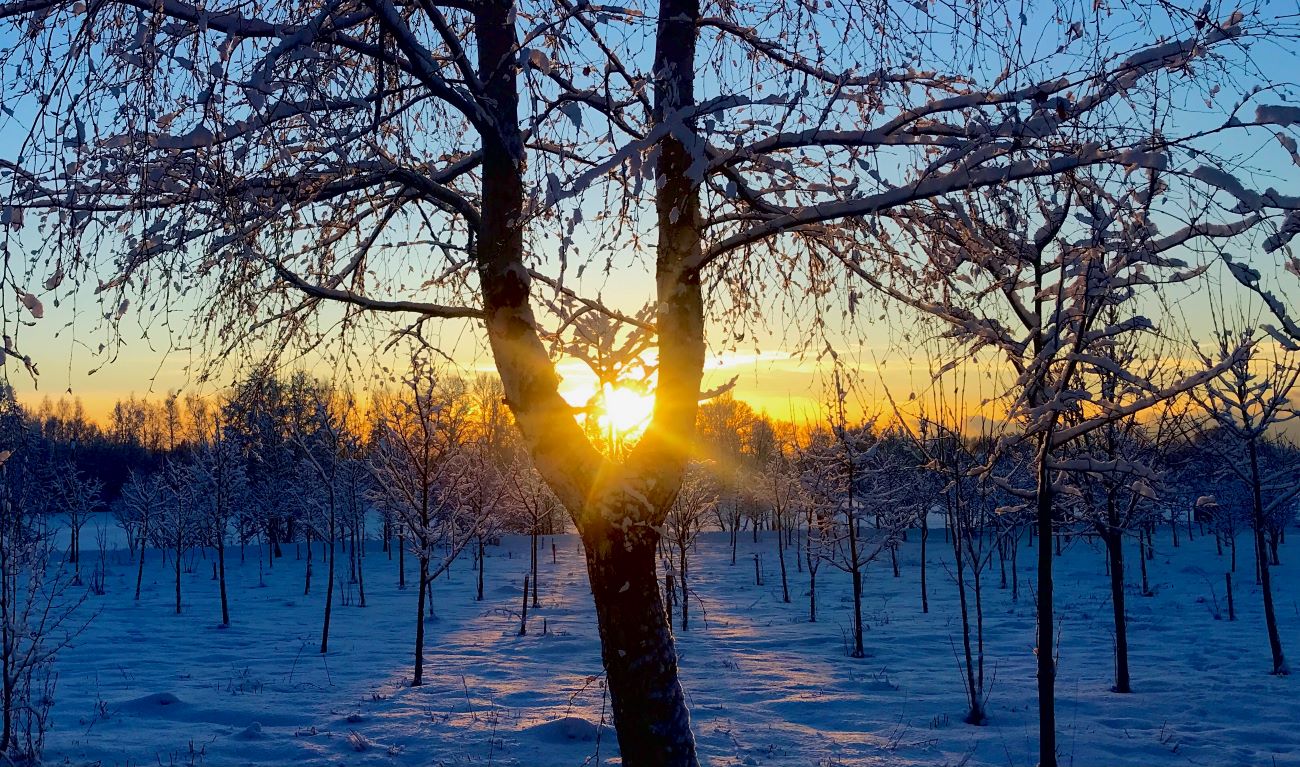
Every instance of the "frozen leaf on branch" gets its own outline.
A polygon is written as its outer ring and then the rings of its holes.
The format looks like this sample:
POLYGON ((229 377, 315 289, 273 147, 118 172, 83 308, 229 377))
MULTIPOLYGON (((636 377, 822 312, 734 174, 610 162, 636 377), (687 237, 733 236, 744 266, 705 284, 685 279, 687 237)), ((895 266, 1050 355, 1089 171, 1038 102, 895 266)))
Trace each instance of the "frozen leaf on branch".
POLYGON ((1300 126, 1300 107, 1277 105, 1262 105, 1257 107, 1255 119, 1257 123, 1284 126, 1300 126))
POLYGON ((529 66, 540 71, 544 74, 550 74, 553 68, 552 63, 548 56, 543 51, 536 49, 528 49, 527 54, 527 62, 529 66))
POLYGON ((61 263, 56 266, 55 272, 43 283, 44 290, 54 290, 61 284, 65 277, 65 274, 61 263))
POLYGON ((21 296, 21 301, 35 319, 39 319, 43 318, 44 309, 40 300, 33 294, 25 291, 21 296))

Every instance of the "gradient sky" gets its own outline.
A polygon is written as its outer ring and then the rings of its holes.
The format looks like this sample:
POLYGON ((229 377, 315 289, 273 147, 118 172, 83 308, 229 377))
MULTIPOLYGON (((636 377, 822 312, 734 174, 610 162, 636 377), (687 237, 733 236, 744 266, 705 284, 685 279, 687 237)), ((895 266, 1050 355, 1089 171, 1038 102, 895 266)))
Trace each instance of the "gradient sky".
MULTIPOLYGON (((131 394, 157 396, 174 389, 208 391, 230 383, 233 371, 209 385, 199 386, 194 375, 204 351, 188 347, 187 323, 194 306, 182 304, 149 314, 134 308, 122 326, 122 344, 117 345, 98 319, 104 311, 89 286, 60 294, 58 304, 45 295, 46 318, 21 330, 21 346, 42 368, 37 385, 12 364, 4 371, 26 402, 68 393, 80 397, 92 416, 105 414, 115 400, 131 394), (99 351, 105 343, 110 354, 99 351)), ((706 390, 736 377, 736 396, 778 418, 815 418, 828 398, 823 341, 812 342, 790 327, 807 328, 806 317, 789 316, 786 309, 775 306, 768 311, 765 324, 739 343, 726 343, 727 329, 716 327, 709 329, 715 351, 711 354, 704 384, 706 390)), ((906 330, 915 326, 915 317, 869 303, 850 323, 832 318, 833 346, 856 379, 853 399, 858 409, 868 412, 886 409, 885 389, 900 399, 928 386, 929 359, 906 330)), ((591 276, 583 287, 622 309, 635 309, 649 299, 645 270, 628 269, 612 277, 591 276)), ((447 322, 440 332, 440 341, 466 373, 491 367, 480 333, 468 330, 464 322, 447 322)), ((1212 282, 1198 295, 1175 295, 1173 321, 1203 338, 1210 328, 1209 309, 1215 288, 1212 282)), ((22 136, 25 115, 30 121, 30 105, 9 103, 16 116, 0 119, 0 156, 9 157, 22 136)), ((592 390, 593 377, 578 363, 562 362, 565 395, 575 399, 592 390)), ((1266 45, 1256 55, 1264 67, 1295 67, 1298 51, 1266 45)), ((1260 180, 1290 192, 1297 188, 1296 171, 1276 147, 1278 177, 1260 180)), ((382 358, 346 377, 360 386, 384 379, 377 369, 390 361, 382 358)), ((302 363, 313 374, 327 378, 342 374, 338 365, 322 359, 302 363)), ((39 257, 43 244, 28 230, 17 241, 23 253, 39 257)), ((1217 301, 1238 301, 1240 292, 1227 287, 1217 301)), ((13 315, 13 296, 4 296, 1 308, 13 315)), ((6 32, 0 35, 0 45, 7 45, 6 32)), ((33 283, 44 276, 37 267, 33 283)))

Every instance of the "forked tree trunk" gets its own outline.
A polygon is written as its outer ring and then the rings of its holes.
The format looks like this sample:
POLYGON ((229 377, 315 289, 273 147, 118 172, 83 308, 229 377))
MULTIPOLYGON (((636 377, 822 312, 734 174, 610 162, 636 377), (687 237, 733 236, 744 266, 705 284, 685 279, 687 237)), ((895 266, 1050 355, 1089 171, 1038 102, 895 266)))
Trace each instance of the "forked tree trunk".
POLYGON ((577 521, 583 539, 623 764, 629 767, 695 767, 697 762, 688 711, 678 679, 674 646, 656 576, 656 530, 677 486, 696 415, 705 353, 702 297, 699 274, 692 266, 701 250, 699 188, 689 171, 698 161, 696 150, 686 148, 679 134, 692 128, 681 119, 694 107, 695 47, 700 11, 696 0, 663 0, 658 17, 654 72, 654 122, 678 125, 660 140, 656 169, 656 207, 659 240, 656 254, 657 328, 659 341, 659 378, 652 424, 627 461, 636 465, 628 475, 654 476, 634 503, 630 496, 610 498, 609 514, 586 514, 593 498, 607 495, 594 486, 606 466, 579 427, 558 389, 559 381, 533 315, 523 254, 524 188, 521 174, 526 160, 519 124, 518 47, 514 10, 510 2, 474 3, 478 67, 484 102, 492 105, 491 114, 474 118, 484 138, 476 261, 488 338, 505 393, 537 468, 577 521))
POLYGON ((590 525, 584 536, 588 572, 595 603, 615 725, 624 767, 695 767, 697 762, 688 709, 678 679, 675 645, 664 608, 656 574, 655 559, 658 534, 650 530, 633 531, 633 537, 626 537, 621 529, 590 525))

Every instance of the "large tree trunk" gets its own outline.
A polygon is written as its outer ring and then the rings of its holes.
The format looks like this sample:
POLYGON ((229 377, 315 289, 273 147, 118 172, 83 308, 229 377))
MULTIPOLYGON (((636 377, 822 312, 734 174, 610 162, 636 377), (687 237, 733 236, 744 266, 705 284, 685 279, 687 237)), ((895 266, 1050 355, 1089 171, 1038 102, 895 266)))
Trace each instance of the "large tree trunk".
POLYGON ((1038 537, 1037 648, 1037 682, 1039 703, 1040 767, 1057 767, 1056 747, 1054 683, 1056 673, 1054 644, 1053 559, 1051 544, 1053 537, 1053 497, 1048 462, 1052 430, 1047 429, 1041 437, 1037 466, 1036 508, 1038 537))
POLYGON ((655 563, 658 534, 648 529, 635 530, 629 535, 619 528, 590 525, 583 536, 590 580, 596 608, 615 726, 625 767, 694 767, 697 763, 688 709, 678 680, 676 651, 657 581, 655 563))

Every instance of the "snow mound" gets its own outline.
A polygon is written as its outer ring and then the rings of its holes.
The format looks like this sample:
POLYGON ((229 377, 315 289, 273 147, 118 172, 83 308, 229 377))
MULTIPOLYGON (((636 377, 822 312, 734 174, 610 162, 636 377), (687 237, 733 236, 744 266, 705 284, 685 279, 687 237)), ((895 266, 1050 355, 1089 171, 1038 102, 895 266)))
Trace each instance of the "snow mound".
POLYGON ((247 727, 235 736, 239 740, 260 740, 267 737, 263 731, 262 726, 259 722, 253 722, 247 727))
POLYGON ((573 716, 566 716, 559 719, 553 720, 527 728, 523 731, 540 741, 550 743, 589 742, 596 740, 598 730, 597 725, 581 717, 573 716))
POLYGON ((121 709, 139 713, 155 712, 165 707, 180 707, 185 704, 175 694, 168 692, 158 692, 127 701, 120 706, 121 709))

